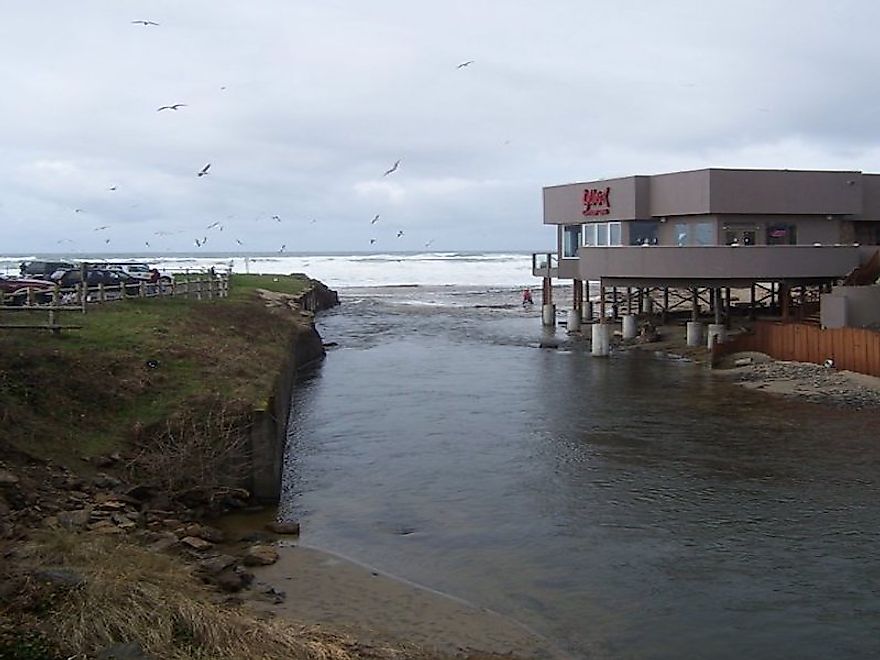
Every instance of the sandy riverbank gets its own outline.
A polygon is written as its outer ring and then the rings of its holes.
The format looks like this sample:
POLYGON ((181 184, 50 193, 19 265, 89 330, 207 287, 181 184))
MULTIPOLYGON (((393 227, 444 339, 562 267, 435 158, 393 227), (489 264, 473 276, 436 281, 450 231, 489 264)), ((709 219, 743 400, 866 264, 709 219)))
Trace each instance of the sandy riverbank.
POLYGON ((553 648, 550 642, 508 618, 462 601, 389 576, 330 553, 282 542, 279 561, 272 565, 255 569, 256 579, 286 593, 285 599, 281 603, 258 602, 253 605, 258 609, 284 619, 308 625, 326 626, 335 631, 347 632, 366 642, 379 645, 388 640, 399 639, 448 654, 474 654, 474 658, 488 657, 474 651, 501 655, 510 654, 518 658, 561 658, 568 657, 553 648))
MULTIPOLYGON (((745 388, 820 403, 855 409, 868 409, 880 407, 880 378, 848 371, 829 368, 817 364, 775 360, 762 353, 744 352, 726 356, 712 372, 745 388), (745 359, 751 360, 750 364, 736 366, 736 362, 745 359)), ((681 326, 663 326, 657 328, 659 340, 651 342, 618 344, 617 349, 647 351, 664 356, 687 359, 698 364, 708 364, 711 356, 705 347, 690 347, 686 345, 685 328, 681 326)))

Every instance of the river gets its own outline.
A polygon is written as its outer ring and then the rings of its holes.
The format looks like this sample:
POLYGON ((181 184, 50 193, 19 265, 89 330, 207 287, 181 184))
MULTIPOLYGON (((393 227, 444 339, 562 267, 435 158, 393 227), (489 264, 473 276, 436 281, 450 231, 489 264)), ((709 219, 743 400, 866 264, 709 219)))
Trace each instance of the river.
POLYGON ((830 409, 742 389, 691 363, 636 352, 596 360, 581 342, 568 342, 555 351, 536 347, 544 336, 538 311, 518 308, 516 290, 421 286, 342 290, 342 306, 320 316, 318 327, 325 341, 339 342, 321 365, 305 375, 294 397, 282 509, 302 522, 304 544, 328 550, 520 620, 578 658, 862 658, 880 656, 880 454, 877 413, 830 409))

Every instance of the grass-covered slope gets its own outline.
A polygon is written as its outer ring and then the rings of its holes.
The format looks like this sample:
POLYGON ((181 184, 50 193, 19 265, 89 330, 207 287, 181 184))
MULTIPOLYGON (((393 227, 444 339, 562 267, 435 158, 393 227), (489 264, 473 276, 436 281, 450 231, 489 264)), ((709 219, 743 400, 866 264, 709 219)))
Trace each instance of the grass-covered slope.
MULTIPOLYGON (((39 457, 67 460, 120 449, 138 432, 186 406, 190 398, 211 395, 258 405, 270 394, 273 382, 289 348, 291 337, 309 321, 278 307, 269 309, 257 293, 258 288, 298 295, 312 284, 303 276, 234 275, 229 298, 198 301, 183 299, 136 299, 89 307, 88 313, 62 312, 60 322, 83 327, 63 332, 60 338, 39 330, 0 330, 0 447, 14 448, 39 457)), ((0 313, 2 323, 45 323, 46 312, 0 313)))

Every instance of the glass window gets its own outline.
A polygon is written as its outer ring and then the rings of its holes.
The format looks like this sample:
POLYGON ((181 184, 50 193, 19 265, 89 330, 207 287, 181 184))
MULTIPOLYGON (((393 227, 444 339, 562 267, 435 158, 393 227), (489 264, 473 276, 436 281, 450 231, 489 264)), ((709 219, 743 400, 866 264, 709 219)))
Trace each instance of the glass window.
POLYGON ((567 226, 563 227, 563 258, 577 258, 577 251, 580 244, 580 238, 581 228, 579 224, 575 226, 567 226))
POLYGON ((599 246, 606 246, 609 244, 608 225, 607 223, 597 223, 596 226, 596 244, 599 246))
POLYGON ((692 235, 693 239, 691 244, 697 246, 709 246, 715 244, 715 223, 711 222, 700 222, 694 224, 692 228, 693 230, 692 235))
POLYGON ((609 245, 614 246, 620 246, 622 243, 622 237, 621 222, 613 222, 609 224, 609 245))
POLYGON ((628 223, 629 231, 629 245, 656 245, 658 242, 658 221, 634 221, 628 223))
POLYGON ((767 226, 767 245, 793 245, 797 244, 796 229, 796 225, 786 224, 772 224, 767 226))
POLYGON ((596 246, 595 229, 595 224, 584 224, 582 230, 583 246, 596 246))
POLYGON ((678 246, 688 246, 688 225, 685 223, 679 223, 674 225, 673 232, 675 244, 678 246))

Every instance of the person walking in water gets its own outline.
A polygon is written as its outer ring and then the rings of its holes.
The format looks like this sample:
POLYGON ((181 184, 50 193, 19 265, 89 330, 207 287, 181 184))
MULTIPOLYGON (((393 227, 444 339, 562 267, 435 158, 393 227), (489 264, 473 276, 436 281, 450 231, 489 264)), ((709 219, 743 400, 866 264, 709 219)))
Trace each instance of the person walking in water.
POLYGON ((531 290, 528 288, 524 288, 522 295, 522 304, 525 308, 525 306, 534 304, 531 290))

